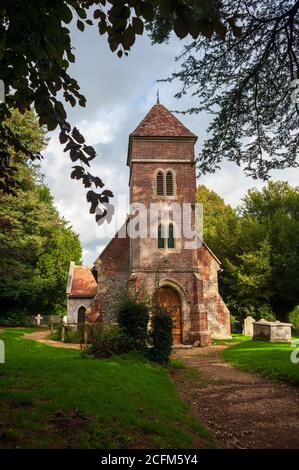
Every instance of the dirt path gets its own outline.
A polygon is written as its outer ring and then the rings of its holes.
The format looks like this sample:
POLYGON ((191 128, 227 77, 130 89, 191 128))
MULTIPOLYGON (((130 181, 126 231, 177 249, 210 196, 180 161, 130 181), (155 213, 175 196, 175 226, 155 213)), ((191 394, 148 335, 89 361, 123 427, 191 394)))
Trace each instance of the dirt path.
POLYGON ((40 331, 24 334, 23 338, 25 339, 32 340, 51 346, 56 347, 72 349, 80 349, 80 344, 65 343, 48 339, 48 337, 50 334, 50 330, 48 329, 43 329, 40 331))
POLYGON ((194 414, 204 423, 214 437, 221 448, 299 448, 299 388, 283 383, 274 383, 267 379, 255 374, 243 372, 223 362, 220 357, 220 352, 226 346, 213 346, 204 350, 193 349, 187 350, 178 350, 174 351, 174 357, 182 360, 195 371, 188 369, 174 369, 173 378, 182 397, 190 403, 194 414))

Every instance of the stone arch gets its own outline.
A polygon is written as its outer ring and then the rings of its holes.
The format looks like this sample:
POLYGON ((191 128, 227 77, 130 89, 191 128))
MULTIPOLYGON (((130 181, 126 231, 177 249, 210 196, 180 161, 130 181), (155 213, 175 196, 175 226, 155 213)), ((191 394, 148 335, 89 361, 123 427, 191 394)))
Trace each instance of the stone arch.
POLYGON ((154 297, 159 288, 164 287, 169 287, 173 289, 178 295, 180 299, 181 305, 181 341, 184 343, 188 343, 189 339, 189 335, 191 323, 190 318, 190 306, 188 300, 188 295, 184 287, 177 281, 170 278, 166 278, 161 280, 160 280, 159 284, 154 293, 154 297))

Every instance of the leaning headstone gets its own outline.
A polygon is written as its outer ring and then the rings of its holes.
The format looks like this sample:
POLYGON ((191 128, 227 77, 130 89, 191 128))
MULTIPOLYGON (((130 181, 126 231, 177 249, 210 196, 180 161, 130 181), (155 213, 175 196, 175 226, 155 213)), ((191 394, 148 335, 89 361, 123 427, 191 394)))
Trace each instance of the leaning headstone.
POLYGON ((255 319, 251 316, 249 316, 245 318, 244 323, 243 331, 243 335, 248 336, 253 336, 253 324, 255 321, 255 319))

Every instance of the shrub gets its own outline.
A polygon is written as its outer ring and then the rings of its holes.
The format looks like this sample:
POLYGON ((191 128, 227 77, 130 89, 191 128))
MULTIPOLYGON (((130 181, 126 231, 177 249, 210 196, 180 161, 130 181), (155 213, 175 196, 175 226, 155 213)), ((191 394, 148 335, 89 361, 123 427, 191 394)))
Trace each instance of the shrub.
POLYGON ((83 328, 79 327, 78 329, 75 329, 70 326, 65 325, 65 331, 64 342, 67 343, 82 343, 83 341, 83 328))
POLYGON ((153 316, 152 321, 150 337, 150 343, 152 347, 150 350, 150 357, 153 361, 161 363, 167 363, 170 357, 172 348, 172 333, 173 323, 171 317, 161 311, 153 316))
POLYGON ((24 311, 20 310, 16 310, 14 311, 10 311, 6 312, 4 316, 0 318, 0 325, 3 326, 13 327, 22 326, 29 326, 30 322, 29 323, 29 319, 24 312, 24 311))
POLYGON ((59 341, 61 340, 61 336, 62 324, 61 322, 57 323, 59 322, 55 323, 54 322, 53 329, 53 334, 50 335, 50 339, 57 341, 59 341))
POLYGON ((125 333, 124 331, 117 327, 104 327, 100 328, 93 329, 92 335, 90 335, 90 341, 85 350, 85 354, 91 355, 97 358, 109 358, 115 354, 119 354, 126 353, 132 350, 132 345, 129 337, 125 333))
POLYGON ((242 333, 242 326, 239 320, 236 316, 231 314, 230 316, 231 332, 234 333, 242 333))
POLYGON ((134 349, 141 350, 145 349, 146 345, 147 337, 147 331, 149 319, 149 311, 148 307, 145 303, 137 301, 134 297, 126 296, 120 302, 117 307, 117 317, 120 328, 122 328, 125 334, 131 339, 131 343, 134 349))
POLYGON ((296 330, 299 330, 299 306, 298 306, 294 308, 292 312, 290 312, 289 316, 289 320, 293 325, 296 330))
POLYGON ((268 304, 261 304, 260 306, 256 308, 256 314, 253 314, 253 317, 257 320, 263 319, 267 321, 275 321, 276 319, 276 317, 271 308, 268 304))

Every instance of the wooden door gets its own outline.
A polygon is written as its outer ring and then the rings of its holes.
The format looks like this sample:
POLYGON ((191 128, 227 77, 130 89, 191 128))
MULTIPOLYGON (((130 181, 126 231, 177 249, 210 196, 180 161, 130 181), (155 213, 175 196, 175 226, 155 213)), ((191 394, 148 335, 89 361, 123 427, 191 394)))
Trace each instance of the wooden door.
POLYGON ((78 313, 78 323, 84 323, 85 321, 85 314, 86 310, 83 306, 79 308, 78 313))
POLYGON ((172 288, 168 286, 158 288, 156 295, 156 304, 161 307, 164 311, 172 317, 173 325, 172 336, 173 340, 173 344, 181 343, 182 341, 181 313, 181 303, 179 294, 172 288))

